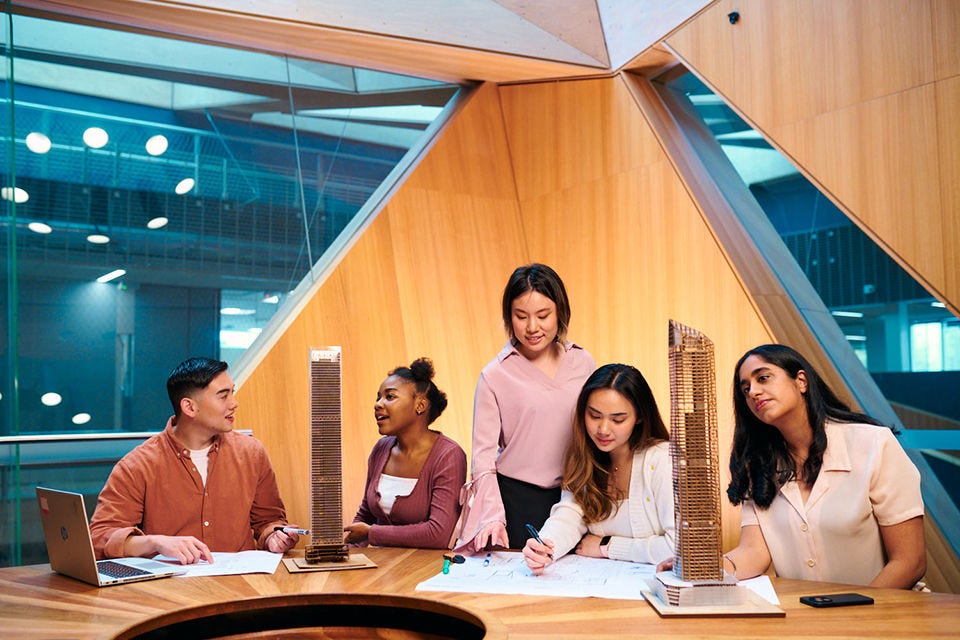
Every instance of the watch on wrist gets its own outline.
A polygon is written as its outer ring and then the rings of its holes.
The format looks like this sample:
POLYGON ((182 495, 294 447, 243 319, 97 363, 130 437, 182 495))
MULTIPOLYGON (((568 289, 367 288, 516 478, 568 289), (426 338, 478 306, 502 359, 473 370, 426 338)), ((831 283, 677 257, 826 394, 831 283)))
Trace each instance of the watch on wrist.
POLYGON ((601 553, 605 556, 609 556, 606 549, 611 541, 611 536, 607 535, 601 538, 599 546, 601 553))

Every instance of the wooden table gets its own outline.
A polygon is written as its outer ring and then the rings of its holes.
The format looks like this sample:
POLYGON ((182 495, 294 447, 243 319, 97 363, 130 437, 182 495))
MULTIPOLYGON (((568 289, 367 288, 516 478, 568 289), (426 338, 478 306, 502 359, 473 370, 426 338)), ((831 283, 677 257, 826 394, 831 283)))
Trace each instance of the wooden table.
POLYGON ((0 569, 0 638, 112 638, 125 628, 158 615, 194 606, 258 597, 300 594, 379 594, 412 597, 456 606, 496 623, 491 636, 511 639, 554 640, 561 638, 620 639, 626 637, 677 639, 684 638, 952 638, 960 638, 960 594, 931 594, 780 579, 773 582, 787 616, 780 618, 661 618, 643 601, 505 595, 416 592, 415 585, 439 572, 442 555, 437 551, 402 549, 368 548, 362 552, 379 566, 375 569, 290 574, 281 563, 275 574, 165 579, 99 589, 51 572, 47 564, 0 569), (853 591, 874 597, 874 605, 817 610, 799 603, 798 596, 853 591))

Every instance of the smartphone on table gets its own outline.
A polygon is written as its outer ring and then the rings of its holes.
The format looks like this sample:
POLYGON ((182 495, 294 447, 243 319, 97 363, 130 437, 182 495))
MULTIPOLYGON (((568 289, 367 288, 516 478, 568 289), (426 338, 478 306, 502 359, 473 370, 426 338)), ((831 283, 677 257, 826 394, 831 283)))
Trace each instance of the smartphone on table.
POLYGON ((820 595, 804 596, 799 598, 800 602, 806 605, 819 608, 873 604, 874 600, 871 597, 856 593, 841 593, 839 594, 820 595))

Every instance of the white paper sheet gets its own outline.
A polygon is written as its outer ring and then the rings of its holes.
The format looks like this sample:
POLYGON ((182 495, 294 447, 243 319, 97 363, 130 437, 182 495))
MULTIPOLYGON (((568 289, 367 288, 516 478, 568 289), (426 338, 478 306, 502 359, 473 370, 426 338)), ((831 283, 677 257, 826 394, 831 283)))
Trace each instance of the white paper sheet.
POLYGON ((274 574, 282 558, 282 554, 275 553, 259 550, 251 550, 236 553, 218 552, 213 552, 214 563, 201 562, 189 565, 179 565, 178 561, 172 558, 159 555, 153 558, 155 560, 175 564, 186 572, 176 577, 185 577, 231 575, 254 573, 274 574))
MULTIPOLYGON (((449 574, 441 573, 417 585, 416 589, 423 591, 478 592, 487 593, 541 595, 579 597, 595 597, 642 600, 647 578, 653 577, 655 567, 651 565, 569 555, 548 566, 540 576, 536 576, 529 570, 520 552, 496 552, 491 554, 490 564, 484 566, 484 556, 466 557, 464 564, 451 564, 449 574)), ((438 571, 442 565, 438 555, 438 571)))
MULTIPOLYGON (((484 556, 466 557, 463 564, 451 564, 448 574, 442 574, 442 558, 438 556, 438 574, 417 585, 416 590, 480 593, 515 594, 575 597, 593 597, 643 600, 642 591, 647 589, 647 580, 655 576, 655 565, 569 555, 548 566, 540 577, 532 574, 519 552, 496 552, 491 554, 489 564, 484 566, 484 556)), ((780 603, 768 577, 761 576, 750 580, 740 581, 740 585, 749 588, 775 606, 780 603)))

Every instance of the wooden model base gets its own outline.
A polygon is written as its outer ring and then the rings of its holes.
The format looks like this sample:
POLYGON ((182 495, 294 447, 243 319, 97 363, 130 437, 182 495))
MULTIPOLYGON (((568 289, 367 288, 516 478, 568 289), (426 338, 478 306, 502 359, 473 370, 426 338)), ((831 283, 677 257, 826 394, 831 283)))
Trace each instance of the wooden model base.
POLYGON ((302 557, 284 558, 282 562, 290 573, 325 571, 335 571, 355 569, 376 568, 376 564, 370 560, 363 554, 350 554, 346 560, 316 563, 309 563, 302 557))

